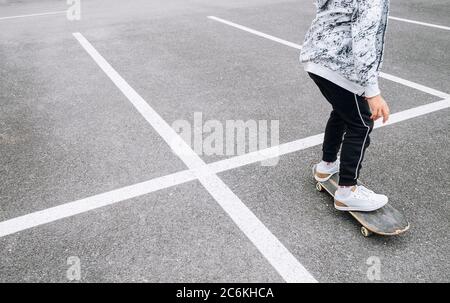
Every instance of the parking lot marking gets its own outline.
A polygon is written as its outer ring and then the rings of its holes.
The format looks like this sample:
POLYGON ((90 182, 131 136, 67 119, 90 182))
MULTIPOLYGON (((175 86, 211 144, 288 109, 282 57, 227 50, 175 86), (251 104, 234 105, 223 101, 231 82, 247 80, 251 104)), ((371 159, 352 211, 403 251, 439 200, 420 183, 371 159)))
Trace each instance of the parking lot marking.
POLYGON ((450 27, 439 25, 428 23, 418 21, 402 18, 391 16, 390 15, 389 19, 403 22, 420 25, 430 27, 447 30, 450 30, 450 27))
MULTIPOLYGON (((209 19, 228 25, 235 28, 240 29, 245 31, 256 35, 282 44, 288 46, 298 49, 302 48, 300 45, 266 34, 249 28, 214 16, 208 16, 209 19)), ((449 94, 442 92, 438 91, 438 90, 421 85, 408 80, 403 79, 386 73, 380 73, 380 77, 384 78, 391 81, 413 88, 417 90, 443 98, 448 98, 449 94)))
POLYGON ((20 18, 33 17, 50 15, 63 14, 67 13, 67 11, 53 11, 55 12, 38 13, 34 14, 20 15, 14 16, 0 17, 0 21, 3 20, 7 20, 20 18))
MULTIPOLYGON (((204 165, 210 167, 207 171, 201 167, 191 170, 186 170, 160 177, 144 182, 132 185, 108 192, 32 213, 5 221, 0 222, 0 238, 17 232, 79 214, 105 206, 110 205, 143 195, 191 181, 196 180, 198 175, 202 174, 206 177, 210 174, 216 174, 291 153, 299 151, 322 144, 323 140, 323 133, 320 134, 274 146, 261 150, 207 164, 204 165)), ((382 125, 378 120, 375 124, 375 128, 379 128, 448 108, 450 108, 450 99, 446 99, 392 114, 388 123, 382 125)))
POLYGON ((217 173, 237 168, 283 155, 306 149, 315 146, 322 144, 324 136, 324 133, 320 134, 297 140, 260 150, 229 158, 210 163, 209 165, 212 170, 217 173))
POLYGON ((448 98, 443 100, 427 104, 406 110, 397 113, 391 114, 389 119, 386 124, 382 124, 382 119, 377 120, 374 127, 377 128, 394 124, 403 121, 410 119, 428 114, 434 112, 444 109, 450 108, 450 98, 448 98))
POLYGON ((74 32, 74 36, 85 50, 110 79, 154 129, 166 142, 174 152, 196 175, 199 181, 222 208, 286 282, 317 282, 313 277, 287 249, 245 205, 217 175, 213 173, 205 163, 191 148, 172 128, 119 74, 101 55, 82 34, 74 32))
POLYGON ((239 29, 253 34, 262 37, 293 48, 300 49, 301 49, 301 45, 284 40, 267 34, 261 32, 229 21, 213 16, 208 16, 209 19, 214 20, 239 29))
MULTIPOLYGON (((243 155, 208 164, 203 163, 193 168, 147 181, 90 197, 32 213, 5 221, 0 223, 0 238, 27 229, 79 214, 105 206, 113 204, 162 189, 198 179, 208 183, 205 179, 214 175, 217 179, 209 183, 209 187, 213 186, 226 187, 219 189, 218 203, 227 204, 227 199, 234 196, 238 199, 237 203, 242 203, 221 180, 217 177, 217 173, 268 159, 269 158, 290 153, 321 144, 323 139, 323 134, 306 138, 283 144, 253 153, 243 155), (214 184, 217 180, 221 181, 214 184)), ((450 107, 450 101, 448 94, 394 76, 384 74, 383 76, 402 81, 404 85, 410 86, 414 85, 421 88, 415 88, 439 97, 445 97, 446 99, 393 114, 387 125, 392 124, 450 107)), ((293 43, 238 25, 234 27, 238 28, 285 45, 299 49, 300 45, 293 43)), ((6 17, 0 18, 0 20, 60 13, 65 13, 65 11, 49 13, 6 17)), ((262 235, 262 239, 256 239, 261 235, 252 235, 256 242, 263 242, 267 235, 262 235)), ((215 17, 211 17, 212 21, 219 19, 235 25, 237 24, 215 17)), ((276 264, 280 269, 286 264, 276 264)), ((386 126, 377 122, 376 127, 386 126)), ((247 224, 247 228, 252 228, 251 224, 247 224)), ((286 249, 280 242, 282 247, 277 249, 286 249)), ((284 259, 290 259, 288 254, 284 259)), ((291 255, 294 259, 293 262, 299 262, 291 255)), ((267 258, 274 258, 270 254, 267 258)), ((250 235, 252 230, 247 231, 250 235)))
MULTIPOLYGON (((271 158, 277 157, 302 150, 322 144, 324 135, 323 133, 320 134, 293 141, 276 146, 234 157, 222 160, 208 164, 211 169, 216 173, 218 173, 251 164, 267 160, 271 158)), ((447 99, 438 101, 399 112, 390 115, 389 121, 383 125, 380 119, 375 122, 375 128, 383 127, 398 123, 407 120, 425 115, 434 112, 445 109, 450 108, 450 99, 447 99)))
POLYGON ((403 85, 426 93, 432 95, 436 96, 440 98, 449 98, 450 96, 450 95, 446 93, 426 86, 407 80, 382 72, 380 72, 380 77, 403 85))
POLYGON ((1 222, 0 223, 0 238, 9 235, 28 229, 86 212, 133 198, 190 181, 197 178, 191 171, 183 171, 157 178, 147 181, 96 195, 68 203, 38 211, 1 222))

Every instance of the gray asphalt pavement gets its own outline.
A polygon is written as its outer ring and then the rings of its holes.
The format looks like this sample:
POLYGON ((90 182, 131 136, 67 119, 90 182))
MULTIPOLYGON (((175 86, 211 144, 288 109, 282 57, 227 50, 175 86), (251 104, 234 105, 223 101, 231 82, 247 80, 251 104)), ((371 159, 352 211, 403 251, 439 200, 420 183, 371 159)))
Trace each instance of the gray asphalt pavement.
MULTIPOLYGON (((121 188, 183 171, 188 168, 92 59, 71 33, 80 32, 109 63, 169 125, 181 119, 193 122, 194 112, 202 112, 204 120, 216 120, 224 125, 227 120, 278 120, 280 125, 279 143, 285 143, 322 133, 330 108, 298 62, 299 50, 207 18, 215 16, 299 45, 314 15, 313 1, 249 0, 189 0, 157 1, 81 0, 81 21, 68 21, 64 13, 16 18, 8 17, 67 10, 66 1, 0 0, 0 221, 22 226, 15 218, 121 188)), ((449 109, 445 108, 376 130, 364 164, 361 178, 370 188, 388 195, 392 204, 405 213, 411 224, 410 231, 397 237, 362 237, 357 223, 349 215, 334 210, 330 197, 315 190, 309 168, 320 158, 320 145, 280 156, 279 165, 267 167, 254 163, 217 174, 242 202, 318 282, 372 282, 367 275, 369 257, 380 259, 381 282, 450 282, 450 246, 448 231, 450 227, 449 156, 449 109)), ((117 195, 117 203, 28 228, 0 237, 0 282, 68 282, 68 257, 80 259, 81 282, 284 282, 283 277, 235 221, 196 179, 124 200, 117 195)), ((450 30, 391 20, 387 38, 384 72, 450 95, 450 30)), ((392 0, 391 15, 433 25, 450 26, 450 4, 445 0, 392 0)), ((381 89, 394 114, 444 99, 394 81, 381 79, 381 89)), ((231 155, 199 155, 206 164, 235 157, 231 155)))

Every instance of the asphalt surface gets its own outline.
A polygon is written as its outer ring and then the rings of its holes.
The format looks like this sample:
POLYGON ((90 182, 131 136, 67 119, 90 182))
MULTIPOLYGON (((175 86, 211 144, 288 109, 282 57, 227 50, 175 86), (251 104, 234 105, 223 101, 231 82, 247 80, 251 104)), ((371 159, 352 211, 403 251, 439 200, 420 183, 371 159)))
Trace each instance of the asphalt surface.
MULTIPOLYGON (((298 50, 206 18, 211 15, 299 44, 314 16, 312 1, 287 1, 269 0, 223 1, 214 0, 130 1, 82 0, 82 20, 69 22, 63 14, 6 19, 2 17, 66 10, 65 1, 0 1, 0 184, 0 222, 180 171, 187 168, 84 50, 71 33, 80 32, 137 92, 170 124, 179 120, 193 121, 194 112, 202 112, 204 120, 279 120, 281 144, 322 133, 330 108, 298 62, 298 50)), ((282 156, 277 166, 265 167, 256 163, 219 173, 223 181, 319 282, 372 282, 367 277, 367 259, 373 256, 381 259, 381 282, 446 282, 450 281, 449 202, 449 108, 375 130, 360 178, 371 188, 388 195, 392 204, 406 214, 412 229, 399 237, 361 237, 357 223, 348 215, 334 210, 330 197, 315 190, 310 174, 310 166, 319 160, 320 145, 282 156)), ((0 238, 0 282, 67 282, 67 258, 74 256, 80 258, 82 282, 284 282, 280 275, 198 181, 189 182, 5 236, 0 238)), ((448 93, 450 74, 450 31, 391 20, 387 38, 384 72, 448 93)), ((392 0, 392 16, 450 27, 448 1, 392 0)), ((437 97, 392 81, 381 79, 381 88, 394 113, 441 100, 437 97)), ((233 156, 200 156, 207 164, 233 156)))

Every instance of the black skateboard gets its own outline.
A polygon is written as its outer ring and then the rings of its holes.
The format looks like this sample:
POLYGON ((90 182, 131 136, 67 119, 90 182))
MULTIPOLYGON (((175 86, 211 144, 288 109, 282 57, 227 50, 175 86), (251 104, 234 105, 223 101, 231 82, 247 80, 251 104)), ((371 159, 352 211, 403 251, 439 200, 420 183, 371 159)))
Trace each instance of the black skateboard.
MULTIPOLYGON (((364 212, 350 211, 349 213, 362 225, 361 232, 365 237, 368 237, 374 233, 379 235, 390 236, 402 234, 408 230, 410 226, 409 223, 403 214, 388 203, 383 208, 370 212, 364 212)), ((335 174, 326 182, 316 182, 316 189, 319 191, 327 191, 334 199, 334 194, 338 186, 339 175, 335 174)))

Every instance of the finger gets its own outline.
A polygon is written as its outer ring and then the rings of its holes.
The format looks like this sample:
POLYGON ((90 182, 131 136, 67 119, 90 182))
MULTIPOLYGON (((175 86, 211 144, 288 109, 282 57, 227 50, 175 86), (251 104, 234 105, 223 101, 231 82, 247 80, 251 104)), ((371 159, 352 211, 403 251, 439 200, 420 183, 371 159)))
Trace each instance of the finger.
POLYGON ((383 117, 383 112, 381 108, 378 112, 378 114, 376 118, 376 120, 381 119, 379 118, 383 117))
POLYGON ((372 109, 372 114, 370 118, 370 119, 374 120, 375 119, 377 110, 375 108, 373 111, 372 109))
POLYGON ((389 113, 388 109, 384 109, 386 110, 383 110, 383 123, 386 123, 388 121, 389 117, 389 113))
POLYGON ((372 116, 372 120, 374 120, 374 121, 378 119, 380 116, 380 110, 378 109, 376 109, 373 114, 372 116))

